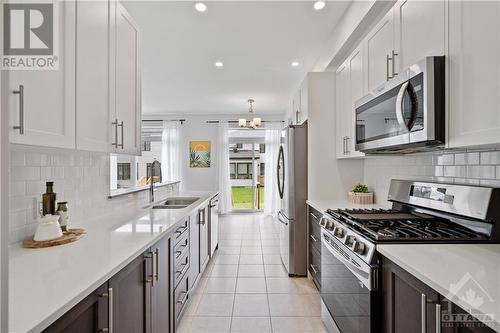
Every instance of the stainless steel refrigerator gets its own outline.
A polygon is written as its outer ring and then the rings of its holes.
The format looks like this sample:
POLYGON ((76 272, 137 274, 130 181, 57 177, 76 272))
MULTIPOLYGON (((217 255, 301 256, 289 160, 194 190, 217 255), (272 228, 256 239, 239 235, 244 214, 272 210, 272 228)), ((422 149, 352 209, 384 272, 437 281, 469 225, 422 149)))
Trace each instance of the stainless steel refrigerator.
POLYGON ((307 275, 307 209, 306 205, 307 193, 307 124, 302 125, 291 125, 282 130, 281 137, 281 143, 278 154, 277 173, 278 190, 280 198, 280 209, 277 215, 280 239, 280 254, 282 262, 287 271, 290 276, 303 276, 307 275))

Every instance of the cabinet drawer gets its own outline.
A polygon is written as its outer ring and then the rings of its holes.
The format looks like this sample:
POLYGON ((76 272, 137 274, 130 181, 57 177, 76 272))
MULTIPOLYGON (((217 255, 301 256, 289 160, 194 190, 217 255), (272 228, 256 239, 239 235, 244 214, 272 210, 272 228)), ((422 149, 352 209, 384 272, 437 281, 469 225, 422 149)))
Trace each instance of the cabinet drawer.
POLYGON ((189 274, 185 274, 176 288, 174 293, 174 297, 175 305, 174 303, 175 320, 176 324, 177 324, 186 305, 189 299, 189 274))
POLYGON ((320 254, 321 252, 321 227, 311 218, 310 217, 309 224, 309 244, 313 246, 320 254))
POLYGON ((188 252, 179 260, 175 260, 174 263, 174 284, 176 287, 185 275, 187 276, 189 274, 184 274, 188 271, 189 267, 189 252, 188 252))
POLYGON ((189 230, 189 219, 185 219, 176 229, 173 234, 174 244, 176 244, 182 240, 186 233, 189 234, 188 232, 189 230))
POLYGON ((317 210, 309 206, 309 220, 314 222, 315 224, 319 225, 323 214, 317 210))
POLYGON ((314 282, 318 288, 319 289, 321 285, 321 256, 320 252, 317 251, 315 247, 310 244, 309 249, 309 266, 308 268, 314 282))
POLYGON ((189 236, 189 232, 184 232, 181 236, 179 240, 177 242, 174 247, 174 260, 177 261, 189 252, 189 240, 190 240, 189 236))

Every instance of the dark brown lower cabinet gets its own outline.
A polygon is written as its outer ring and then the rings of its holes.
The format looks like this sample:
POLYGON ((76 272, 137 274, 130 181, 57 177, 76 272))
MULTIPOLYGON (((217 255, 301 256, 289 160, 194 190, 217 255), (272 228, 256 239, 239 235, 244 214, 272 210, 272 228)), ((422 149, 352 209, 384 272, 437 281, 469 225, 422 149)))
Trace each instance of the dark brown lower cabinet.
POLYGON ((441 333, 493 333, 494 331, 477 320, 471 320, 471 315, 466 321, 457 316, 451 321, 446 314, 465 314, 466 312, 455 304, 447 300, 440 294, 408 272, 386 258, 382 258, 382 279, 384 306, 384 333, 441 333))
POLYGON ((152 261, 147 252, 145 254, 135 259, 128 265, 109 280, 109 287, 112 291, 113 309, 110 315, 110 319, 112 323, 113 332, 128 333, 142 333, 151 332, 151 292, 150 285, 153 279, 152 268, 152 261))
POLYGON ((173 328, 174 322, 173 317, 172 296, 170 291, 173 290, 173 285, 172 272, 173 268, 171 248, 172 238, 165 237, 151 247, 151 253, 153 260, 153 274, 151 286, 151 309, 152 333, 162 333, 173 332, 173 328))
POLYGON ((45 330, 46 333, 93 333, 103 331, 108 328, 108 309, 109 305, 108 290, 108 285, 106 283, 93 292, 54 323, 45 330))

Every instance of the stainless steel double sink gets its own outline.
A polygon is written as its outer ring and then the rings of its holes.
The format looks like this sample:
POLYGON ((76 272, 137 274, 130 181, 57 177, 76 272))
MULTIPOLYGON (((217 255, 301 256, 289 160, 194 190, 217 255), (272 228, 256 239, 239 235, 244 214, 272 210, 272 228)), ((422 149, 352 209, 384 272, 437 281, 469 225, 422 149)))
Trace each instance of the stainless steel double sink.
POLYGON ((159 204, 152 207, 154 209, 182 209, 187 207, 198 200, 200 199, 197 197, 170 197, 172 198, 167 198, 164 202, 159 204))

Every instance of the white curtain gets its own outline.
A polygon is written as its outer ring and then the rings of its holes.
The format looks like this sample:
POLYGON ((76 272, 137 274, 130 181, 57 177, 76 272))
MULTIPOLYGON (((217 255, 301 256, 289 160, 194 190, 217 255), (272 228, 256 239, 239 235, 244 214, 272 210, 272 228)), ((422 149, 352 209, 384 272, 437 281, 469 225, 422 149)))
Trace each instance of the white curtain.
POLYGON ((162 181, 176 181, 181 180, 180 169, 180 130, 181 123, 174 121, 164 121, 163 124, 162 140, 161 159, 161 163, 162 181))
POLYGON ((266 124, 265 147, 265 162, 264 201, 264 212, 270 214, 276 214, 279 208, 279 197, 277 183, 277 162, 280 143, 281 130, 283 126, 282 124, 266 124))
POLYGON ((225 214, 231 211, 232 204, 231 201, 231 193, 229 157, 229 139, 228 124, 220 122, 218 130, 218 143, 217 147, 218 155, 218 165, 219 173, 218 177, 219 187, 219 211, 221 214, 225 214))

